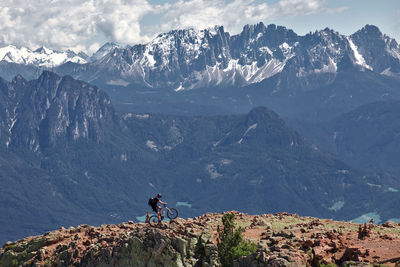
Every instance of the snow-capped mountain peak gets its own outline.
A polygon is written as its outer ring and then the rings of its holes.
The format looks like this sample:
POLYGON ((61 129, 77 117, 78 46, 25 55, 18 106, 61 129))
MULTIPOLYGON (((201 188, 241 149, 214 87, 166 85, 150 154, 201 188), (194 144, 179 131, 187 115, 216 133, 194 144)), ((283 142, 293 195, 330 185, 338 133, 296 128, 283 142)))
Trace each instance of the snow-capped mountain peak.
POLYGON ((19 48, 10 44, 9 46, 1 47, 0 50, 0 61, 4 60, 8 62, 20 64, 31 65, 42 67, 50 68, 58 66, 69 61, 76 63, 83 64, 88 62, 84 57, 84 54, 77 55, 77 54, 70 50, 64 52, 60 52, 52 50, 43 46, 33 51, 31 49, 24 47, 19 48))
MULTIPOLYGON (((398 44, 392 39, 384 37, 377 27, 368 25, 358 32, 350 36, 346 36, 328 28, 301 36, 286 27, 260 23, 255 25, 245 25, 239 34, 231 35, 221 26, 212 27, 201 30, 190 29, 174 30, 160 34, 147 44, 136 45, 123 48, 107 45, 108 49, 100 49, 104 56, 92 63, 96 70, 96 77, 91 74, 90 79, 101 79, 107 82, 120 80, 127 84, 131 82, 138 82, 150 87, 167 87, 180 91, 194 88, 232 85, 241 86, 261 81, 282 72, 293 74, 299 78, 306 77, 310 75, 326 73, 337 73, 347 66, 364 70, 376 71, 383 74, 390 75, 400 73, 400 68, 396 70, 396 64, 400 65, 400 52, 398 44), (375 42, 374 47, 369 45, 375 42)), ((78 78, 85 79, 85 74, 79 73, 78 78)))
POLYGON ((36 53, 49 55, 53 53, 53 51, 44 46, 43 46, 39 48, 32 52, 36 53))
POLYGON ((121 46, 119 44, 111 42, 107 42, 101 47, 90 57, 91 61, 94 61, 99 60, 103 57, 109 53, 113 50, 117 48, 121 48, 121 46))
POLYGON ((43 47, 33 52, 26 48, 18 49, 12 46, 0 48, 0 60, 22 64, 29 64, 44 67, 54 67, 69 61, 77 63, 89 63, 83 67, 76 64, 61 67, 61 74, 70 74, 77 78, 90 81, 95 80, 113 84, 118 80, 118 84, 141 83, 146 86, 163 88, 167 87, 178 91, 203 87, 226 86, 242 86, 261 81, 280 73, 302 79, 311 75, 332 74, 354 68, 363 71, 371 71, 386 75, 400 76, 400 46, 395 40, 381 33, 377 27, 368 25, 350 36, 346 36, 328 28, 301 36, 283 26, 258 24, 244 26, 240 34, 232 35, 225 31, 223 26, 216 26, 200 30, 190 29, 174 30, 160 34, 148 43, 123 47, 114 43, 106 43, 91 57, 68 51, 62 53, 43 47))

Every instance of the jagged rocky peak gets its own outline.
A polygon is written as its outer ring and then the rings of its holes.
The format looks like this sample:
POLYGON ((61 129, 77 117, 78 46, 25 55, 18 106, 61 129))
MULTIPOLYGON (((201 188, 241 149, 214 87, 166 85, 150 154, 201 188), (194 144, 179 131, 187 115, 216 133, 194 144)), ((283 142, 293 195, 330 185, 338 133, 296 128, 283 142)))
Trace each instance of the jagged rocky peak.
POLYGON ((299 40, 297 34, 283 26, 276 26, 275 24, 271 24, 266 27, 261 21, 260 23, 253 25, 245 25, 242 32, 237 35, 232 36, 233 42, 237 40, 243 44, 247 45, 249 43, 257 43, 258 46, 267 46, 271 48, 277 47, 285 42, 292 45, 299 40))
POLYGON ((345 39, 345 36, 341 35, 339 32, 335 31, 334 30, 327 27, 326 28, 317 32, 318 34, 322 39, 326 41, 330 41, 331 43, 337 41, 334 39, 338 39, 341 40, 345 39))
POLYGON ((153 54, 155 59, 147 61, 150 65, 154 62, 153 66, 168 63, 183 65, 189 60, 188 64, 191 65, 195 64, 200 54, 204 53, 204 51, 209 51, 214 50, 219 46, 227 47, 229 35, 225 33, 223 26, 217 26, 201 30, 196 30, 192 28, 181 30, 174 30, 167 33, 160 34, 146 46, 145 52, 145 56, 153 54), (182 56, 185 60, 181 59, 182 56), (176 58, 170 58, 171 56, 176 58))
POLYGON ((50 55, 49 54, 53 53, 53 51, 49 49, 44 46, 42 46, 40 47, 33 52, 44 54, 50 55))
POLYGON ((395 40, 385 35, 383 35, 379 28, 373 25, 366 25, 360 30, 350 36, 351 39, 354 43, 363 59, 370 68, 370 69, 380 73, 385 74, 391 76, 400 74, 400 48, 395 40))
POLYGON ((374 46, 379 49, 385 46, 383 35, 379 29, 379 28, 373 25, 367 25, 350 36, 350 37, 354 42, 357 46, 361 46, 365 47, 367 45, 371 47, 374 46))
MULTIPOLYGON (((195 88, 232 85, 241 86, 261 81, 283 71, 294 74, 299 78, 325 73, 337 73, 339 66, 350 66, 357 65, 357 68, 373 70, 374 66, 369 63, 368 57, 364 58, 363 51, 370 50, 357 45, 356 41, 328 28, 305 36, 299 36, 290 29, 272 24, 267 26, 262 23, 252 25, 245 25, 241 33, 231 36, 220 26, 199 31, 192 29, 170 31, 159 35, 147 45, 138 45, 124 49, 114 50, 110 58, 104 58, 102 64, 113 62, 111 67, 104 67, 114 74, 116 69, 120 71, 120 77, 114 77, 113 81, 119 78, 135 81, 142 80, 145 85, 152 87, 173 87, 176 91, 195 88), (348 58, 352 64, 345 63, 348 58)), ((397 61, 383 60, 381 68, 393 66, 397 61)), ((373 54, 373 58, 380 57, 373 54)), ((395 56, 396 52, 390 52, 395 56)))
POLYGON ((119 122, 116 116, 109 97, 96 87, 81 81, 74 80, 71 76, 67 76, 61 77, 49 71, 44 71, 38 79, 27 82, 20 76, 16 76, 11 83, 8 84, 8 90, 13 92, 18 99, 9 97, 8 102, 9 109, 7 121, 9 122, 7 127, 8 137, 6 144, 6 148, 21 147, 26 147, 35 152, 40 152, 47 148, 80 139, 85 139, 97 142, 102 142, 107 131, 119 122))
POLYGON ((113 42, 107 42, 96 51, 90 58, 91 61, 94 61, 99 60, 112 51, 117 48, 121 48, 122 47, 118 44, 113 42))
POLYGON ((382 38, 383 34, 382 33, 378 27, 374 25, 370 25, 368 24, 354 34, 355 35, 363 35, 367 36, 372 39, 377 38, 382 38))
POLYGON ((244 121, 245 129, 244 133, 240 140, 241 145, 246 142, 253 142, 256 144, 267 144, 274 148, 278 144, 282 147, 291 148, 295 145, 303 144, 299 135, 286 126, 285 122, 280 118, 278 114, 271 110, 265 107, 258 107, 251 110, 246 116, 244 121))
POLYGON ((256 37, 258 33, 262 33, 266 31, 267 28, 266 27, 264 24, 264 23, 261 22, 257 24, 246 24, 243 28, 242 32, 241 33, 242 35, 250 38, 254 36, 255 35, 256 37))
MULTIPOLYGON (((51 59, 39 57, 40 60, 32 61, 40 66, 54 66, 67 60, 78 63, 90 62, 86 65, 71 64, 59 67, 60 73, 72 75, 77 78, 85 80, 97 80, 107 83, 120 80, 126 83, 141 83, 147 87, 168 88, 178 91, 196 88, 220 86, 242 86, 259 82, 282 72, 290 76, 287 80, 303 79, 311 75, 342 72, 339 66, 354 66, 361 70, 369 70, 382 74, 396 76, 400 75, 400 48, 395 40, 382 34, 376 26, 369 25, 350 36, 344 36, 331 29, 327 28, 302 36, 285 27, 272 24, 266 26, 262 22, 254 25, 245 25, 239 34, 230 35, 221 25, 201 30, 189 29, 175 30, 160 34, 149 43, 123 47, 112 43, 107 43, 90 58, 64 54, 63 60, 54 61, 57 57, 51 59)), ((0 49, 0 59, 23 64, 33 64, 14 49, 0 49)))

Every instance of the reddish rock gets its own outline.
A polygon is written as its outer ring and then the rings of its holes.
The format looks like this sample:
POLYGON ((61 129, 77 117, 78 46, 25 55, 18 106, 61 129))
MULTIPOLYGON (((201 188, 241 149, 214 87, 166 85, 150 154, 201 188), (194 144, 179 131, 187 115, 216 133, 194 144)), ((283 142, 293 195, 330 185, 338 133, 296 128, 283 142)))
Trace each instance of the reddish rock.
POLYGON ((367 256, 369 256, 369 250, 363 250, 359 248, 351 248, 347 247, 343 255, 340 260, 341 262, 348 261, 362 261, 363 258, 367 256))
POLYGON ((396 226, 396 224, 395 223, 391 221, 388 221, 383 224, 382 225, 383 227, 390 228, 395 228, 396 226))

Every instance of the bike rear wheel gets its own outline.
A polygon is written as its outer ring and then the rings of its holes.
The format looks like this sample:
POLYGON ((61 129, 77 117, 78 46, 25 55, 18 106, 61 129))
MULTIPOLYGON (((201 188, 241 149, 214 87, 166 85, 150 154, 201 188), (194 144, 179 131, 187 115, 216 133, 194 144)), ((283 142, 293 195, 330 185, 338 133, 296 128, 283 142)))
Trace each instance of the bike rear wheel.
POLYGON ((173 208, 169 208, 167 211, 167 216, 169 219, 173 219, 177 218, 178 214, 178 213, 177 209, 173 208))
POLYGON ((158 216, 159 215, 152 215, 149 219, 149 223, 152 227, 156 227, 160 222, 158 216))

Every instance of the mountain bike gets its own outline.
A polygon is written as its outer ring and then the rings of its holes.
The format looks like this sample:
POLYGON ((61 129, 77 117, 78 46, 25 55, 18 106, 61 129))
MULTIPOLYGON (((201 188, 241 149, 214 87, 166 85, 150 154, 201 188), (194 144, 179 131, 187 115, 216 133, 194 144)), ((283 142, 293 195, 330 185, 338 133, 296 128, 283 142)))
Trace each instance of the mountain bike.
POLYGON ((161 220, 160 221, 157 214, 150 216, 149 220, 149 224, 153 227, 155 227, 160 224, 165 217, 165 214, 169 219, 173 219, 177 218, 178 214, 178 210, 174 208, 168 208, 167 205, 163 205, 160 216, 161 216, 161 220))

